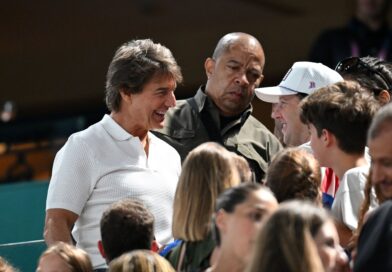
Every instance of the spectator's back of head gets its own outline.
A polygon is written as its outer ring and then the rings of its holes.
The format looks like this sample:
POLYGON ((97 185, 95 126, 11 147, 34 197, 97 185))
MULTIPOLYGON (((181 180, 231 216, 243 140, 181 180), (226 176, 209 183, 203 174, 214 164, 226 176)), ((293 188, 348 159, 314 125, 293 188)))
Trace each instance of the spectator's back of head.
POLYGON ((175 195, 174 205, 173 226, 173 235, 175 238, 182 239, 186 241, 199 241, 205 239, 210 230, 211 226, 211 217, 213 213, 218 195, 228 188, 239 184, 240 182, 238 171, 235 165, 232 153, 228 151, 217 143, 207 142, 195 148, 189 153, 184 162, 175 195))
POLYGON ((16 269, 4 259, 5 258, 0 257, 0 272, 18 272, 18 270, 16 269))
POLYGON ((109 268, 109 272, 173 272, 175 271, 172 267, 168 261, 159 255, 151 251, 145 250, 135 250, 135 251, 128 253, 122 255, 111 262, 109 268))
POLYGON ((154 219, 152 214, 141 202, 130 199, 123 199, 111 205, 103 214, 100 223, 102 241, 102 245, 105 257, 108 262, 124 253, 137 249, 150 249, 154 235, 153 230, 154 219))
POLYGON ((321 178, 320 167, 316 159, 311 154, 304 150, 297 148, 288 148, 275 155, 268 169, 266 177, 266 184, 273 192, 279 203, 291 199, 297 199, 308 200, 318 205, 321 204, 321 178))
POLYGON ((72 245, 67 244, 63 242, 60 242, 48 248, 41 256, 39 260, 38 266, 36 271, 39 272, 63 271, 78 272, 92 272, 93 270, 91 261, 87 253, 83 250, 72 245))

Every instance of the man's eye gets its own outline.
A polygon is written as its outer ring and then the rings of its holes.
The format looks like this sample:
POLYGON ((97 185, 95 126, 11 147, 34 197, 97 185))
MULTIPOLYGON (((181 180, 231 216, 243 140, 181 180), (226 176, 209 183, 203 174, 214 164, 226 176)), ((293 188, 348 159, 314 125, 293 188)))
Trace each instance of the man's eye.
POLYGON ((228 65, 227 67, 232 70, 237 70, 240 68, 238 66, 234 66, 228 65))
POLYGON ((260 75, 258 74, 252 73, 248 73, 248 76, 247 76, 250 81, 253 82, 257 81, 260 77, 260 75))

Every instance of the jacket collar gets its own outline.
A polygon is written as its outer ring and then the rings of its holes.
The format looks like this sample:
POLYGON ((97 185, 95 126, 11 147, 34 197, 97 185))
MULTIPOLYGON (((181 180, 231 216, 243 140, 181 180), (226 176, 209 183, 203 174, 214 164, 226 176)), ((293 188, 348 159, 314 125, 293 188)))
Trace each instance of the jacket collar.
MULTIPOLYGON (((195 96, 194 97, 197 107, 200 113, 203 110, 205 106, 208 107, 209 112, 210 111, 215 111, 219 112, 216 106, 210 98, 206 95, 205 90, 205 85, 202 85, 198 90, 195 96)), ((248 118, 251 113, 252 113, 253 109, 252 105, 250 104, 244 111, 241 115, 240 119, 242 124, 248 118)))

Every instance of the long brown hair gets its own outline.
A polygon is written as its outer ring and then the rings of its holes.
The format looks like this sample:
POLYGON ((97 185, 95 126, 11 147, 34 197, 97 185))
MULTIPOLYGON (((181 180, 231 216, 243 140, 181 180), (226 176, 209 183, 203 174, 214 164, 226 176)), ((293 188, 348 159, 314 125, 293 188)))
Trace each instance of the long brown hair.
POLYGON ((209 142, 201 145, 192 150, 185 159, 175 195, 174 205, 173 226, 173 237, 187 241, 199 241, 205 239, 209 232, 211 227, 211 219, 218 195, 228 188, 239 184, 240 180, 237 169, 234 163, 232 154, 223 147, 215 143, 209 142))
POLYGON ((256 241, 256 248, 247 272, 278 272, 282 271, 289 272, 316 272, 323 271, 323 266, 320 258, 313 238, 324 223, 330 220, 326 212, 320 208, 308 203, 295 200, 283 203, 275 213, 270 217, 261 230, 256 241))

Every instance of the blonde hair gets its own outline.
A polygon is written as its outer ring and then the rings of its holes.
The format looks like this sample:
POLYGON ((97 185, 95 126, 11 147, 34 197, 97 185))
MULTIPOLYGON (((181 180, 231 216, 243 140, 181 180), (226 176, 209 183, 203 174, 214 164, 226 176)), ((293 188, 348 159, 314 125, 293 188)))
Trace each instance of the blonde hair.
POLYGON ((295 200, 283 203, 275 213, 270 217, 261 230, 256 241, 256 246, 255 251, 247 271, 251 272, 268 271, 275 272, 285 271, 289 272, 294 271, 318 272, 324 270, 316 245, 313 238, 317 233, 323 224, 330 220, 326 212, 322 209, 308 203, 295 200))
POLYGON ((250 168, 248 161, 243 157, 233 152, 231 152, 233 157, 234 163, 237 168, 240 178, 241 182, 253 182, 254 180, 253 174, 250 168))
POLYGON ((168 261, 162 257, 158 254, 148 250, 134 250, 133 252, 126 253, 115 259, 110 263, 108 272, 175 272, 175 271, 168 261))
POLYGON ((92 272, 93 270, 92 264, 90 259, 87 253, 83 250, 72 245, 63 242, 59 242, 54 245, 50 247, 45 251, 41 255, 40 259, 50 254, 55 254, 59 256, 68 266, 73 272, 92 272))
POLYGON ((175 195, 173 219, 173 237, 187 241, 199 241, 205 239, 211 228, 211 219, 218 195, 228 188, 239 184, 240 180, 238 172, 236 168, 232 154, 223 147, 215 143, 209 142, 200 145, 191 151, 185 159, 175 195))
POLYGON ((10 264, 3 258, 0 255, 0 272, 16 272, 20 271, 15 268, 10 264))

